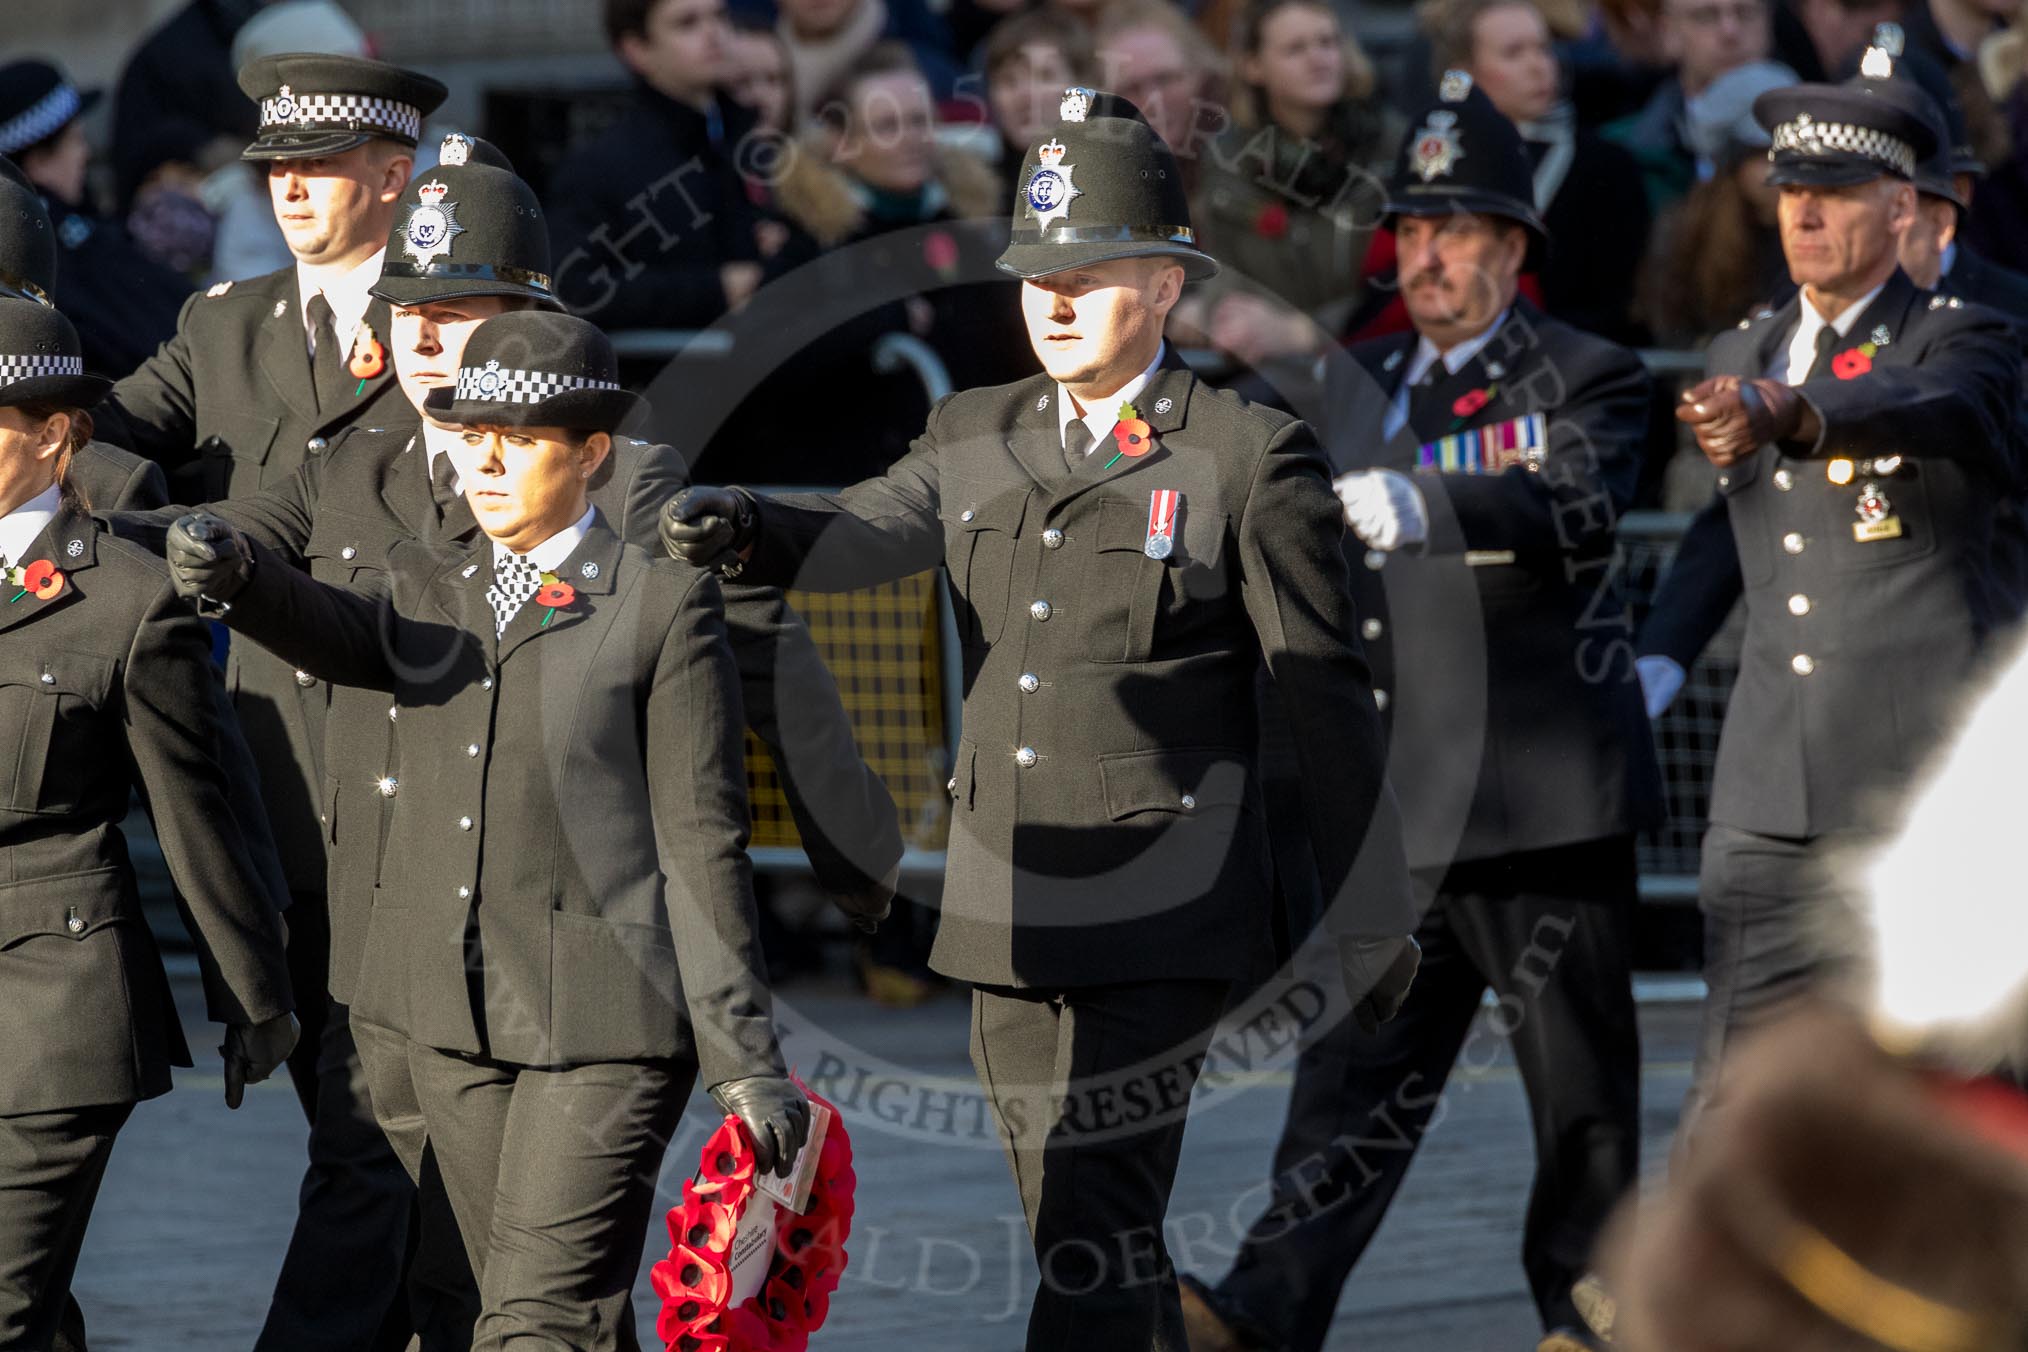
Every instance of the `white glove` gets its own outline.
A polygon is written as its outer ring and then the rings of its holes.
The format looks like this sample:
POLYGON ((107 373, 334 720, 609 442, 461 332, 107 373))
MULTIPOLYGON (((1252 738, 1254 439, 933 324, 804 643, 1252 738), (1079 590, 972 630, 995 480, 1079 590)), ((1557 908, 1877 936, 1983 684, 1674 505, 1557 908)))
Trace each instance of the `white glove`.
POLYGON ((1658 719, 1669 707, 1685 682, 1686 670, 1672 658, 1658 654, 1637 657, 1636 668, 1648 716, 1651 720, 1658 719))
POLYGON ((1388 551, 1426 541, 1428 533, 1428 510, 1421 490, 1407 474, 1385 469, 1347 473, 1334 481, 1334 488, 1344 509, 1346 523, 1363 542, 1377 550, 1388 551))

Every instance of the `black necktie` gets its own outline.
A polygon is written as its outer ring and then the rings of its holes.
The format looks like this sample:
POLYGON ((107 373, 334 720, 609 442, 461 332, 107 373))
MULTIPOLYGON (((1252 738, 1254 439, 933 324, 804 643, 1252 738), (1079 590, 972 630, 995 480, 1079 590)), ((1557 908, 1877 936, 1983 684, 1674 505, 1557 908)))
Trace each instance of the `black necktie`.
POLYGON ((320 412, 338 408, 343 378, 343 359, 337 334, 333 309, 321 291, 308 302, 307 313, 312 323, 315 345, 312 363, 313 385, 320 412))
POLYGON ((1063 435, 1063 447, 1066 466, 1074 474, 1082 469, 1096 441, 1083 419, 1073 419, 1065 425, 1063 435))
POLYGON ((1441 380, 1449 374, 1440 358, 1430 366, 1421 379, 1410 387, 1407 415, 1407 428, 1420 443, 1442 435, 1450 416, 1439 395, 1441 380))
POLYGON ((1814 341, 1814 359, 1804 379, 1817 379, 1832 373, 1831 364, 1833 353, 1840 341, 1840 334, 1831 326, 1827 324, 1819 328, 1814 341))
POLYGON ((456 483, 457 471, 448 454, 440 454, 435 457, 431 471, 431 490, 432 498, 438 510, 440 519, 450 505, 460 497, 456 483))

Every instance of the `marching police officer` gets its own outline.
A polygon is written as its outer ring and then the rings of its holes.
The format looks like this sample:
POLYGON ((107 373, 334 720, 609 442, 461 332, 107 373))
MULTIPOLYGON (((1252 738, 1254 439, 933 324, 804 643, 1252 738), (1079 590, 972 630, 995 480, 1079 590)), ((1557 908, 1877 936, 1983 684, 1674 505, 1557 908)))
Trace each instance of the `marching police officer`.
POLYGON ((1322 1348, 1342 1289, 1408 1171, 1414 1148, 1367 1155, 1348 1147, 1390 1111, 1405 1137, 1418 1143, 1491 986, 1529 1094, 1538 1159, 1523 1241, 1523 1264, 1552 1348, 1575 1346, 1582 1323, 1569 1298, 1599 1228, 1637 1172, 1639 1057, 1630 968, 1636 881, 1634 833, 1659 815, 1659 780, 1633 663, 1632 626, 1614 581, 1615 520, 1633 501, 1647 426, 1650 382, 1636 354, 1545 316, 1518 292, 1519 275, 1550 242, 1532 203, 1530 162, 1518 132, 1463 72, 1451 72, 1404 142, 1387 200, 1413 332, 1360 345, 1328 388, 1325 436, 1349 526, 1356 600, 1391 723, 1390 775, 1401 801, 1410 865, 1432 902, 1416 935, 1424 955, 1413 1001, 1376 1034, 1342 1023, 1311 1044, 1300 1061, 1272 1200, 1217 1287, 1186 1286, 1193 1352, 1322 1348), (1405 1112, 1395 1095, 1412 1082, 1416 1107, 1405 1112))
MULTIPOLYGON (((260 133, 243 154, 269 163, 274 210, 297 264, 260 278, 218 285, 186 302, 174 337, 139 369, 116 384, 105 403, 130 434, 133 448, 168 468, 179 497, 221 497, 284 481, 347 426, 378 419, 406 406, 387 362, 388 307, 370 297, 399 196, 409 177, 421 121, 446 95, 439 81, 386 64, 349 57, 289 54, 252 61, 240 73, 240 86, 260 107, 260 133)), ((289 1068, 313 1132, 297 1235, 316 1249, 305 1263, 287 1262, 261 1347, 402 1348, 410 1335, 392 1284, 408 1228, 407 1181, 359 1092, 357 1057, 341 1016, 333 1019, 326 990, 328 935, 322 757, 326 694, 310 676, 250 645, 233 645, 227 681, 256 759, 292 897, 289 943, 304 1032, 289 1068), (363 1282, 386 1297, 359 1299, 354 1283, 363 1282)))
POLYGON ((2018 474, 2011 425, 2019 398, 2020 348, 2001 315, 1915 286, 1897 264, 1897 237, 1916 211, 1915 170, 1935 149, 1935 131, 1898 81, 1861 79, 1844 86, 1807 84, 1763 94, 1754 113, 1773 136, 1771 182, 1779 187, 1781 241, 1801 293, 1778 311, 1753 317, 1712 343, 1706 381, 1686 392, 1678 413, 1719 471, 1717 496, 1692 528, 1707 541, 1732 537, 1729 568, 1672 569, 1641 639, 1644 651, 1670 651, 1673 625, 1699 626, 1741 597, 1747 620, 1740 668, 1720 739, 1700 880, 1709 993, 1687 1126, 1693 1123, 1735 1034, 1824 977, 1836 955, 1825 953, 1821 908, 1845 897, 1833 861, 1891 821, 1898 795, 1947 733, 1999 607, 1990 578, 1994 506, 2018 474))
POLYGON ((318 583, 255 549, 217 517, 185 517, 167 541, 179 591, 222 610, 240 636, 275 645, 330 679, 393 692, 404 780, 392 804, 355 997, 357 1015, 400 1038, 415 1101, 481 1286, 474 1352, 536 1345, 608 1352, 637 1348, 629 1302, 665 1148, 697 1078, 753 1133, 759 1169, 786 1168, 808 1130, 807 1104, 782 1067, 755 930, 735 664, 724 636, 716 578, 624 543, 587 498, 586 485, 640 401, 619 387, 612 345, 590 323, 557 313, 522 311, 489 318, 472 336, 453 386, 432 391, 424 412, 461 428, 455 462, 484 535, 434 548, 411 540, 391 549, 385 574, 364 580, 378 599, 318 583))
POLYGON ((168 1091, 171 1065, 191 1065, 166 976, 139 907, 136 879, 119 827, 136 788, 143 789, 199 955, 210 1017, 226 1025, 226 1100, 280 1065, 295 1038, 281 926, 247 838, 261 830, 258 805, 232 799, 219 751, 224 735, 205 628, 174 595, 158 562, 100 532, 66 483, 66 464, 86 438, 83 417, 108 382, 85 374, 76 331, 54 310, 21 298, 0 299, 0 563, 13 600, 0 608, 0 731, 11 746, 0 815, 0 1019, 9 1033, 0 1043, 0 1346, 84 1350, 84 1326, 68 1289, 114 1138, 136 1102, 168 1091))
POLYGON ((884 476, 833 495, 758 498, 743 491, 692 488, 672 502, 664 535, 674 553, 744 579, 843 590, 944 563, 957 596, 967 694, 952 793, 956 809, 934 968, 974 985, 973 1056, 1013 1167, 1043 1276, 1027 1329, 1030 1352, 1182 1346, 1181 1312, 1161 1230, 1197 1069, 1232 982, 1247 972, 1268 939, 1269 869, 1257 778, 1254 676, 1264 657, 1298 735, 1307 813, 1325 884, 1335 900, 1365 840, 1393 866, 1334 915, 1352 967, 1346 985, 1367 1020, 1392 1016, 1414 971, 1413 925, 1373 701, 1339 546, 1342 524, 1309 427, 1204 386, 1162 345, 1162 324, 1187 278, 1210 276, 1217 265, 1195 246, 1178 162, 1128 101, 1073 88, 1058 126, 1027 155, 1003 269, 1023 279, 1021 302, 1043 375, 942 400, 913 449, 884 476))

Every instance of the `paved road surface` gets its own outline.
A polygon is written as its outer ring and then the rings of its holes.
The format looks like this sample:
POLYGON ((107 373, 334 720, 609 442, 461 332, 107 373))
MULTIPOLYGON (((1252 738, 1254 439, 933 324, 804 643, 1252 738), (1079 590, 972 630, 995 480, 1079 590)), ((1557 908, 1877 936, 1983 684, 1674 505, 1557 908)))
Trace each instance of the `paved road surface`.
MULTIPOLYGON (((1020 1348, 1027 1293, 1034 1282, 1010 1175, 982 1120, 966 1052, 966 1002, 954 996, 902 1013, 873 1009, 841 986, 805 985, 790 990, 784 1017, 792 1060, 843 1103, 856 1145, 859 1188, 851 1267, 816 1347, 823 1352, 891 1352, 894 1348, 1005 1352, 1020 1348)), ((237 1115, 223 1109, 214 1028, 205 1024, 193 964, 172 956, 186 1028, 205 1065, 179 1075, 175 1093, 139 1107, 116 1147, 76 1282, 97 1352, 229 1352, 250 1347, 290 1231, 305 1134, 293 1094, 282 1077, 254 1089, 237 1115)), ((1331 1347, 1394 1352, 1527 1352, 1537 1331, 1518 1265, 1519 1226, 1532 1151, 1520 1086, 1499 1042, 1488 1032, 1467 1048, 1479 1068, 1453 1079, 1447 1104, 1376 1246, 1346 1291, 1331 1347)), ((1170 1224, 1179 1266, 1217 1274, 1260 1205, 1259 1184, 1286 1106, 1287 1073, 1271 1071, 1193 1119, 1170 1224)), ((1687 1079, 1694 1005, 1644 1004, 1647 1160, 1659 1165, 1687 1079)), ((672 1198, 714 1119, 701 1095, 685 1119, 662 1182, 672 1198)), ((637 1298, 645 1344, 653 1344, 648 1253, 637 1298)))

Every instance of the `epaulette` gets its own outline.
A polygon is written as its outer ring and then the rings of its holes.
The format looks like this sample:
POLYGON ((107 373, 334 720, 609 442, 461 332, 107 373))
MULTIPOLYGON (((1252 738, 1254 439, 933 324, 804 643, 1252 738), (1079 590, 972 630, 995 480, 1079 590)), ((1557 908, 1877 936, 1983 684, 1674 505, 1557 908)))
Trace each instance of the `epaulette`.
POLYGON ((1737 328, 1742 331, 1748 330, 1755 322, 1763 321, 1773 318, 1777 312, 1773 309, 1763 307, 1738 321, 1737 328))
POLYGON ((234 284, 232 280, 220 281, 209 288, 205 293, 208 298, 217 298, 225 295, 231 290, 234 284))

